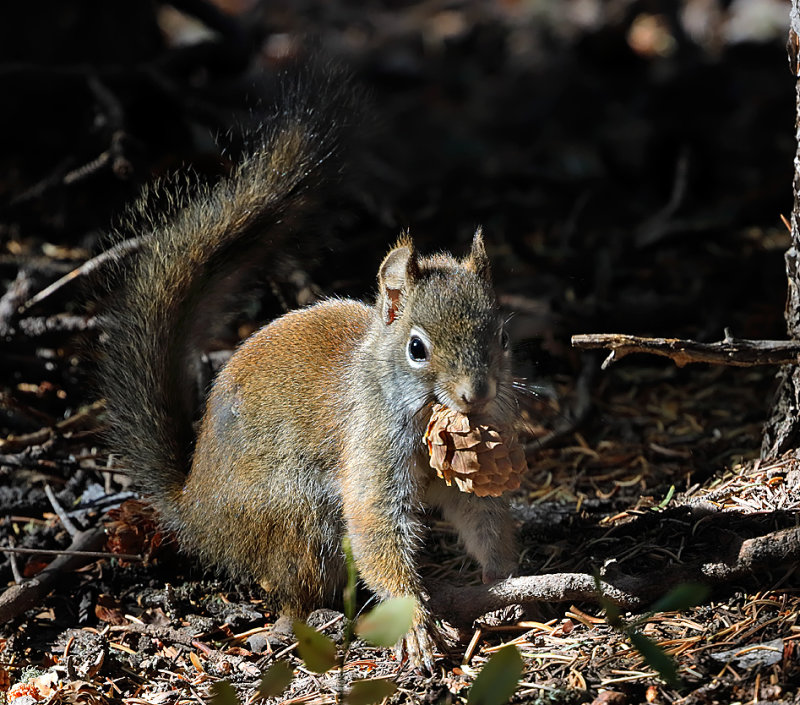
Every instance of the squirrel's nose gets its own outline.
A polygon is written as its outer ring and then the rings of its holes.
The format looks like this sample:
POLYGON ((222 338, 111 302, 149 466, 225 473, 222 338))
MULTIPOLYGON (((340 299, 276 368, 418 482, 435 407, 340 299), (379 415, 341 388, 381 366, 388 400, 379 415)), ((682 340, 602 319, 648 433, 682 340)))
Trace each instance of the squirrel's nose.
POLYGON ((458 384, 455 390, 456 396, 459 402, 463 403, 467 409, 480 408, 484 406, 497 396, 497 384, 494 378, 488 376, 475 379, 468 379, 464 380, 458 384))

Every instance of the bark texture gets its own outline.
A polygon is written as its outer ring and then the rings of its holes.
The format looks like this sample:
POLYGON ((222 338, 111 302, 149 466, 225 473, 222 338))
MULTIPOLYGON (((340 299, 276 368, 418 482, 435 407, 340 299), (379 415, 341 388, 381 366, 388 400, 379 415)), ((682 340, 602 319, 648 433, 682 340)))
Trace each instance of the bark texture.
MULTIPOLYGON (((798 62, 800 42, 800 0, 792 0, 790 15, 790 30, 787 48, 790 68, 796 79, 796 113, 795 117, 796 139, 796 150, 793 184, 794 202, 791 220, 791 234, 792 244, 786 254, 786 268, 788 287, 785 314, 788 336, 795 340, 800 339, 800 79, 800 66, 798 62)), ((797 365, 780 370, 778 374, 779 385, 773 404, 771 415, 765 426, 761 454, 763 458, 773 458, 800 446, 800 369, 797 365)))

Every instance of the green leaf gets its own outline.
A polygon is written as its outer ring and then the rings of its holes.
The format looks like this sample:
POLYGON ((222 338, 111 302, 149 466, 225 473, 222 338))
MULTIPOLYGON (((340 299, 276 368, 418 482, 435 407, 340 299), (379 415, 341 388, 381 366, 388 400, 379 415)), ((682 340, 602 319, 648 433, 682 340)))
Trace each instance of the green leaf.
POLYGON ((345 701, 349 705, 371 705, 379 702, 393 693, 397 690, 397 685, 389 679, 381 679, 359 680, 353 682, 350 692, 345 701))
POLYGON ((301 620, 296 620, 293 624, 294 633, 298 641, 297 649, 307 668, 315 673, 324 673, 337 665, 336 647, 333 641, 308 625, 301 620))
POLYGON ((211 696, 209 701, 210 705, 242 705, 234 688, 229 681, 224 680, 213 683, 210 688, 210 694, 211 696))
POLYGON ((710 591, 707 585, 696 583, 684 583, 673 589, 654 603, 649 610, 653 613, 671 611, 681 611, 702 603, 708 596, 710 591))
POLYGON ((410 596, 388 599, 360 618, 356 627, 357 634, 370 643, 382 647, 391 647, 410 630, 416 608, 416 599, 410 596))
POLYGON ((600 605, 604 610, 606 614, 606 622, 612 627, 619 628, 621 621, 620 617, 621 613, 619 607, 603 595, 601 579, 599 573, 595 570, 593 574, 593 579, 598 595, 598 601, 600 605))
POLYGON ((258 691, 260 697, 263 698, 281 696, 291 682, 293 677, 293 669, 285 662, 276 660, 262 676, 258 691))
POLYGON ((347 575, 347 582, 343 592, 344 612, 347 619, 350 623, 354 619, 356 610, 356 597, 357 571, 349 537, 345 536, 342 541, 342 546, 345 554, 347 575))
POLYGON ((658 646, 652 641, 641 633, 632 629, 627 631, 627 635, 634 647, 646 661, 648 665, 657 671, 662 679, 669 685, 675 688, 679 688, 681 684, 674 661, 658 646))
POLYGON ((673 497, 675 492, 675 486, 671 485, 665 497, 657 506, 652 508, 653 510, 658 511, 664 509, 669 503, 673 497))
POLYGON ((502 648, 493 655, 483 668, 475 680, 469 692, 468 705, 502 705, 510 699, 519 682, 523 669, 523 661, 516 647, 511 644, 502 648))

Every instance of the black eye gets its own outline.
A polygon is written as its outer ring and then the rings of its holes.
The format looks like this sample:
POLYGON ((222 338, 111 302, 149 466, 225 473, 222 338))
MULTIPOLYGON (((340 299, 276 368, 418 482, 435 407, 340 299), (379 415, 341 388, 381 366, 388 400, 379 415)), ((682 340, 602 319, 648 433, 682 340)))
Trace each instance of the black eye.
POLYGON ((415 335, 412 335, 409 340, 407 348, 407 352, 410 359, 415 362, 422 362, 428 359, 428 350, 425 344, 421 338, 415 335))
POLYGON ((509 346, 509 337, 507 331, 503 327, 500 332, 500 343, 503 350, 508 350, 509 346))

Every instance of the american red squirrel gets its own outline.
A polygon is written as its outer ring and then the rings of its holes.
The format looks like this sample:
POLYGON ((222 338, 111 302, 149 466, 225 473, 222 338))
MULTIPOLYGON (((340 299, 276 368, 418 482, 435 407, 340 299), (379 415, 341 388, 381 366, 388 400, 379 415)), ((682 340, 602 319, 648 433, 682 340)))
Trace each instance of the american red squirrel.
POLYGON ((425 535, 421 509, 435 506, 454 525, 469 554, 480 563, 486 581, 511 575, 517 566, 512 525, 504 498, 479 498, 445 485, 429 466, 423 435, 434 401, 501 427, 511 427, 516 413, 506 332, 500 315, 480 230, 476 231, 470 254, 461 261, 445 253, 422 258, 408 237, 401 238, 379 266, 376 303, 333 298, 283 316, 253 334, 238 348, 212 385, 193 452, 191 391, 198 349, 211 324, 221 318, 238 276, 284 246, 313 205, 315 191, 336 151, 342 100, 333 89, 324 97, 299 90, 289 91, 271 124, 263 129, 261 143, 230 176, 215 186, 173 196, 173 214, 149 218, 142 249, 119 280, 104 317, 105 339, 100 374, 109 412, 114 449, 124 455, 131 474, 186 549, 237 577, 256 579, 285 615, 301 616, 337 599, 346 579, 342 537, 348 535, 360 577, 381 598, 412 595, 418 601, 413 627, 403 642, 412 663, 430 668, 439 633, 427 606, 416 558, 425 535))

